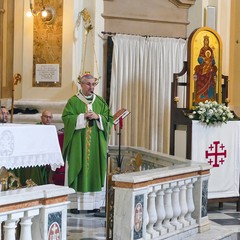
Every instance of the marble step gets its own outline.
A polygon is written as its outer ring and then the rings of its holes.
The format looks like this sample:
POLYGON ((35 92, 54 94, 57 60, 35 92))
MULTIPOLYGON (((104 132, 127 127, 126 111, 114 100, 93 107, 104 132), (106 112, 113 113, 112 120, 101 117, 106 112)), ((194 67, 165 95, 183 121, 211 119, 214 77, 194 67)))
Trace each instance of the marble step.
POLYGON ((227 228, 222 227, 224 226, 213 224, 211 224, 211 226, 210 230, 207 231, 202 233, 199 233, 195 235, 188 237, 187 237, 183 240, 236 240, 238 239, 237 234, 237 233, 233 231, 234 230, 227 228))
MULTIPOLYGON (((24 114, 18 113, 13 115, 13 123, 22 124, 35 124, 40 122, 41 120, 41 113, 31 114, 24 114)), ((64 126, 61 117, 62 114, 54 113, 53 114, 52 124, 54 124, 57 128, 58 129, 62 129, 64 126)))
MULTIPOLYGON (((48 110, 52 112, 53 113, 58 113, 58 114, 62 113, 63 110, 65 105, 66 105, 67 101, 57 101, 37 99, 33 100, 24 99, 14 100, 14 108, 20 109, 21 110, 25 110, 26 108, 31 109, 36 109, 40 113, 44 110, 48 110)), ((6 106, 10 111, 11 107, 12 103, 11 104, 11 99, 0 99, 1 105, 6 106)))
MULTIPOLYGON (((53 117, 52 124, 56 125, 57 129, 62 129, 63 127, 63 123, 61 117, 62 113, 67 101, 54 101, 38 99, 34 100, 23 99, 19 99, 14 101, 14 109, 19 111, 19 113, 13 115, 13 123, 26 124, 35 124, 41 121, 41 115, 44 110, 48 110, 52 112, 53 113, 53 117), (25 113, 27 108, 27 110, 36 110, 39 112, 37 113, 31 114, 25 113)), ((1 99, 1 105, 2 105, 6 106, 10 111, 11 109, 11 99, 1 99)))
POLYGON ((28 108, 31 109, 37 109, 40 113, 44 110, 48 110, 52 112, 53 113, 62 113, 62 112, 67 101, 56 101, 38 100, 16 100, 18 101, 14 101, 14 106, 15 108, 24 109, 28 108))

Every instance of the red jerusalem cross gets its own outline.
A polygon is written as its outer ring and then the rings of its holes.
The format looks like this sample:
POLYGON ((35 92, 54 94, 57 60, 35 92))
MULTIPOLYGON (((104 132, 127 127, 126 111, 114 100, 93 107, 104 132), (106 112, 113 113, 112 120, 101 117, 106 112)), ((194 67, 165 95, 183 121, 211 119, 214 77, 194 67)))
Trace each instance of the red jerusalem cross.
POLYGON ((219 167, 219 163, 223 164, 224 162, 224 158, 226 158, 226 150, 222 150, 226 147, 222 144, 219 146, 220 142, 218 141, 214 141, 213 144, 210 145, 209 148, 211 150, 210 152, 206 150, 205 152, 205 156, 207 160, 209 157, 209 159, 208 163, 214 167, 219 167), (217 151, 220 149, 223 151, 221 152, 217 151), (220 156, 220 161, 219 159, 220 156))

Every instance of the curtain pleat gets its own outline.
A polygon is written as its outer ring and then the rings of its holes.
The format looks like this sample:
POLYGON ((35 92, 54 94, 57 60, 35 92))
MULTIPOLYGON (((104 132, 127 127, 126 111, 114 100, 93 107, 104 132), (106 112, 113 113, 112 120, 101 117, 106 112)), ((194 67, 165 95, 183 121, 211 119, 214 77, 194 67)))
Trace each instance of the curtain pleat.
MULTIPOLYGON (((143 147, 155 151, 169 153, 170 110, 171 84, 173 78, 173 74, 181 71, 183 67, 183 63, 186 58, 186 48, 187 42, 183 39, 135 36, 118 34, 112 37, 114 45, 113 50, 112 69, 110 93, 110 105, 113 115, 119 108, 125 108, 131 112, 123 121, 123 128, 121 131, 121 145, 126 146, 134 146, 143 147)), ((119 145, 118 127, 117 130, 112 130, 110 145, 119 145)), ((184 96, 184 92, 179 92, 180 96, 184 96)))

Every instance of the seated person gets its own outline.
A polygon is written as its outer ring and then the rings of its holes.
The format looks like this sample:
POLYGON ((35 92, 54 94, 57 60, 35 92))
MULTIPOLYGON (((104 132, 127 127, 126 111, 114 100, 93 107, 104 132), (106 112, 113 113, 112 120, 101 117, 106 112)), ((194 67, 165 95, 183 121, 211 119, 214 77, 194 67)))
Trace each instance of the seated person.
POLYGON ((8 121, 9 111, 5 108, 7 107, 1 106, 0 111, 0 123, 7 123, 8 121))
POLYGON ((52 113, 50 111, 46 110, 45 109, 42 113, 41 118, 41 122, 38 124, 49 125, 50 125, 52 121, 53 117, 52 113))
MULTIPOLYGON (((59 168, 55 169, 57 170, 53 172, 50 167, 51 166, 46 166, 47 171, 48 175, 48 183, 53 183, 57 185, 64 185, 64 177, 65 167, 63 166, 59 168)), ((42 112, 41 121, 39 124, 50 125, 52 121, 52 113, 49 111, 47 110, 45 110, 42 112)), ((62 150, 63 139, 64 135, 63 131, 58 131, 58 135, 59 143, 62 150)))
MULTIPOLYGON (((36 167, 31 167, 16 169, 14 171, 15 175, 19 177, 20 179, 21 185, 25 186, 26 184, 26 180, 28 179, 32 179, 34 183, 35 183, 38 185, 42 185, 50 183, 53 183, 52 176, 52 171, 50 167, 51 166, 38 166, 36 167)), ((44 110, 42 113, 41 118, 41 122, 36 124, 50 125, 53 117, 51 112, 47 110, 44 110)))

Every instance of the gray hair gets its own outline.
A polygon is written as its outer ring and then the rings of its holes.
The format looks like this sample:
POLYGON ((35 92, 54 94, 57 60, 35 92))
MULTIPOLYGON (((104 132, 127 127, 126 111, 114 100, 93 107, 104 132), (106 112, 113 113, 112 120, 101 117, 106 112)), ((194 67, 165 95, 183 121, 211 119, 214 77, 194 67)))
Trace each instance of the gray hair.
POLYGON ((95 77, 94 77, 90 74, 85 74, 83 75, 78 77, 80 85, 81 83, 85 83, 87 79, 95 79, 96 81, 95 77))

